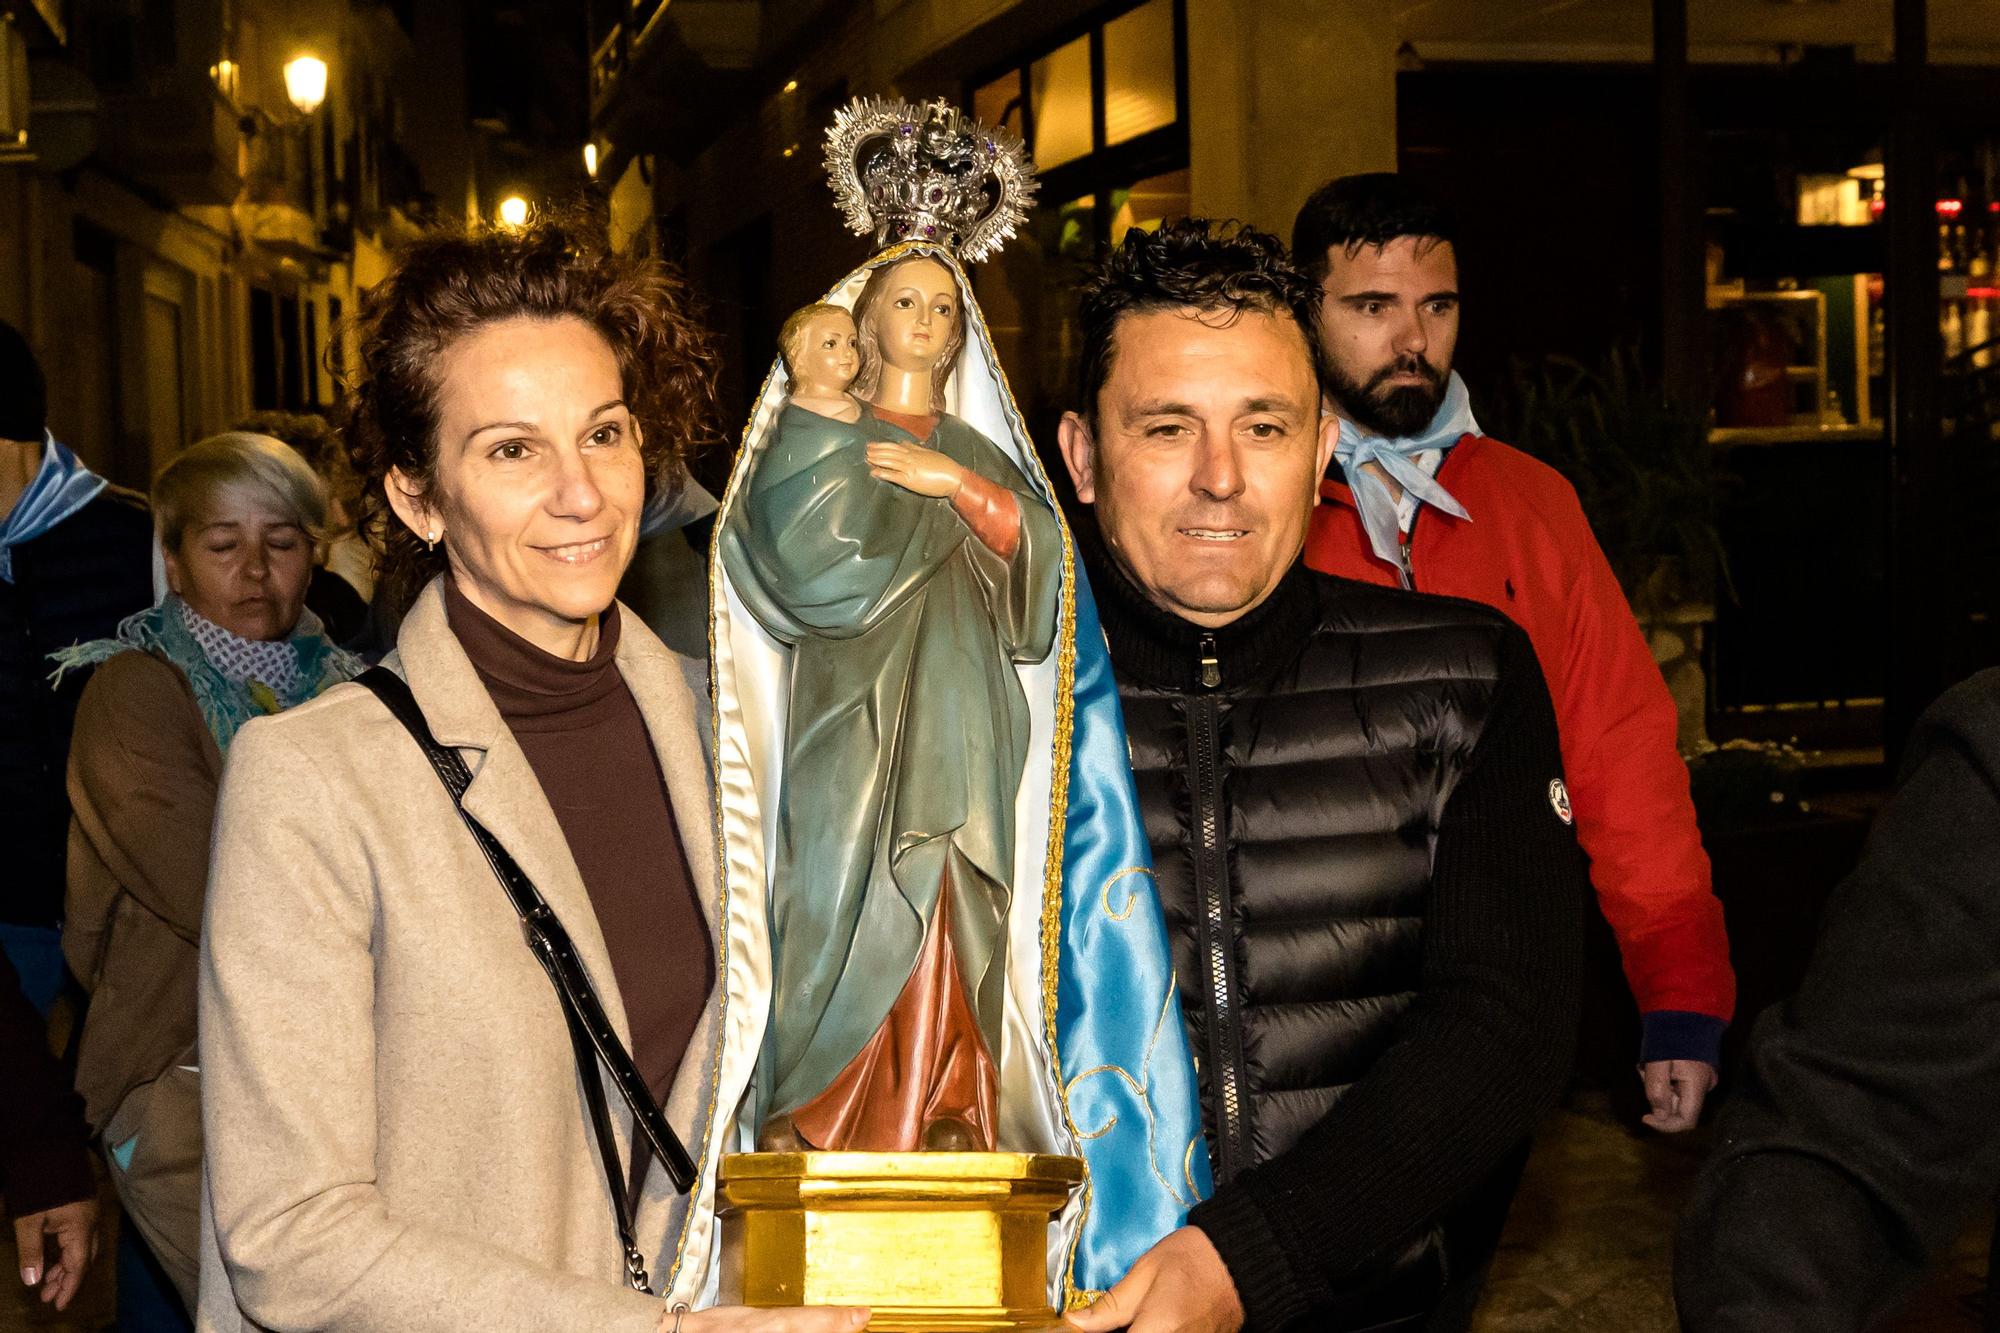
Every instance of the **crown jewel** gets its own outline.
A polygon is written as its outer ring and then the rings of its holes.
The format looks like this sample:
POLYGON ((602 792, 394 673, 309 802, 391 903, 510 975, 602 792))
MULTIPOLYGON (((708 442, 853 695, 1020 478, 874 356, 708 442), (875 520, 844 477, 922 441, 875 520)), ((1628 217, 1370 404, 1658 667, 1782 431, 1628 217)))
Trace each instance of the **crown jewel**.
POLYGON ((877 248, 907 240, 935 242, 972 263, 997 252, 1024 220, 1036 190, 1033 168, 1021 140, 1004 128, 988 128, 942 99, 916 104, 896 99, 861 97, 839 111, 826 134, 826 165, 830 182, 850 230, 873 237, 877 248))

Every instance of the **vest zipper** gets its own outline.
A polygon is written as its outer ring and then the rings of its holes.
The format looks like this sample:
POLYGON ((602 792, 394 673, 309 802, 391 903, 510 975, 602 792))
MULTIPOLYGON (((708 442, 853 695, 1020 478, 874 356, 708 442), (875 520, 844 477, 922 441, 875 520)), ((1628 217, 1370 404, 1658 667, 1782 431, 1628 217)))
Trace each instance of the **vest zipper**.
MULTIPOLYGON (((1232 917, 1226 857, 1222 843, 1219 738, 1220 699, 1210 693, 1197 694, 1190 704, 1190 762, 1194 848, 1194 877, 1198 909, 1196 927, 1204 976, 1210 1068, 1216 1098, 1217 1182, 1227 1182, 1246 1165, 1247 1109, 1230 931, 1232 917)), ((1222 679, 1213 636, 1203 636, 1198 647, 1202 685, 1212 691, 1222 679)))

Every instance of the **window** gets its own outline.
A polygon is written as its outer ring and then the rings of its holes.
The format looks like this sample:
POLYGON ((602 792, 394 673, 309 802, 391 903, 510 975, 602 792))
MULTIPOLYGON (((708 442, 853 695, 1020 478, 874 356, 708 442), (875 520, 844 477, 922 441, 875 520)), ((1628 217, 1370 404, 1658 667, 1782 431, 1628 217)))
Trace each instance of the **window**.
POLYGON ((1187 215, 1190 204, 1189 170, 1181 169, 1136 182, 1130 186, 1112 190, 1110 196, 1109 242, 1116 246, 1128 231, 1136 227, 1143 231, 1155 231, 1167 218, 1187 215))
POLYGON ((1036 439, 1046 447, 1053 442, 1055 420, 1069 402, 1078 346, 1074 288, 1078 270, 1133 227, 1152 228, 1189 210, 1186 73, 1185 0, 1147 0, 1104 12, 1080 32, 1073 28, 975 82, 966 96, 978 120, 1014 131, 1028 144, 1040 178, 1039 203, 1022 233, 997 259, 974 270, 975 285, 1012 387, 1036 439))
POLYGON ((1033 128, 1031 154, 1040 169, 1047 171, 1089 155, 1093 147, 1093 122, 1090 38, 1078 38, 1028 67, 1030 117, 1033 128))
POLYGON ((1175 24, 1172 0, 1153 0, 1104 26, 1103 36, 1105 144, 1123 144, 1147 132, 1172 125, 1179 119, 1175 53, 1175 24))

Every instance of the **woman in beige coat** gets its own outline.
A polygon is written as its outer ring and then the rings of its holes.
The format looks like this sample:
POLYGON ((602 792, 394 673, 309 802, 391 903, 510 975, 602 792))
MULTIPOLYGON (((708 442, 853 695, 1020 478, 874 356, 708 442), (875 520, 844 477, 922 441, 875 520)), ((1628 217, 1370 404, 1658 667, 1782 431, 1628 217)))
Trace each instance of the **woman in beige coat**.
MULTIPOLYGON (((223 784, 202 957, 200 1027, 208 1198, 198 1327, 350 1330, 835 1333, 860 1327, 865 1310, 689 1310, 705 1289, 708 1229, 635 1139, 624 1102, 608 1092, 622 1188, 635 1205, 632 1232, 651 1283, 632 1283, 564 1014, 509 900, 416 741, 368 689, 347 686, 238 735, 223 784)), ((634 548, 649 481, 682 476, 689 437, 712 409, 707 345, 681 312, 679 289, 656 263, 610 256, 582 232, 553 221, 525 231, 420 242, 367 301, 348 433, 391 598, 420 586, 385 667, 404 680, 435 737, 471 770, 463 806, 518 864, 565 927, 633 1065, 700 1166, 715 1151, 717 1043, 723 1029, 720 912, 707 765, 686 680, 670 653, 613 599, 634 548)))

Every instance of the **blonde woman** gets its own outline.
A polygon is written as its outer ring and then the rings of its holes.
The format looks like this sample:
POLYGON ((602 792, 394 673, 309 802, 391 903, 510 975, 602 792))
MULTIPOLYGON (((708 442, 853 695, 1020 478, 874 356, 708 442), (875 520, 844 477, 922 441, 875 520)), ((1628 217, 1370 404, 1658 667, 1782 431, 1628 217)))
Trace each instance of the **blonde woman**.
POLYGON ((160 605, 124 620, 115 636, 58 653, 59 670, 98 664, 80 701, 67 775, 73 813, 63 945, 70 967, 93 993, 79 1051, 78 1081, 91 1125, 101 1134, 124 1208, 190 1309, 195 1296, 200 1131, 195 1066, 197 956, 211 853, 210 829, 225 756, 244 722, 300 704, 359 671, 360 663, 330 643, 303 600, 327 503, 322 484, 292 449, 269 437, 232 431, 184 450, 159 476, 151 496, 170 592, 160 605))

